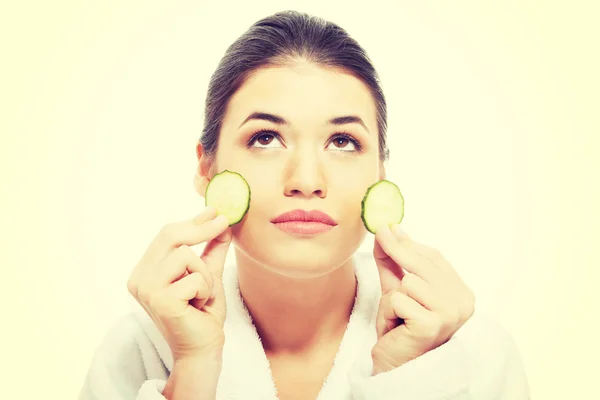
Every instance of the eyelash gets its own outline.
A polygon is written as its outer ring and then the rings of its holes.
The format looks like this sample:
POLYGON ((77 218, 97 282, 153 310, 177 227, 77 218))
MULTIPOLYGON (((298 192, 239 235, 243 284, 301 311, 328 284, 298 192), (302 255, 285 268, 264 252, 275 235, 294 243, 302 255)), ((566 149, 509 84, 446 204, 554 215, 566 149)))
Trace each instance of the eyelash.
MULTIPOLYGON (((355 146, 355 150, 349 151, 345 152, 352 153, 360 153, 362 150, 362 146, 358 140, 357 140, 347 132, 339 132, 331 136, 333 140, 341 138, 349 140, 355 146)), ((253 134, 249 140, 247 144, 247 148, 252 148, 252 146, 257 139, 262 136, 268 134, 276 138, 281 139, 281 136, 276 132, 272 130, 266 129, 261 129, 253 134)))

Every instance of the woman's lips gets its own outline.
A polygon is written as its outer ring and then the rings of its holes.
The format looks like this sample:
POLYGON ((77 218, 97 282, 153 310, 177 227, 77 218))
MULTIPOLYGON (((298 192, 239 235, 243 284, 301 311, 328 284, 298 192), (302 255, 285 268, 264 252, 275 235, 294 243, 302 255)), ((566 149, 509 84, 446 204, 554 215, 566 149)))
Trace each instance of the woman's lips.
POLYGON ((331 230, 334 226, 327 224, 319 222, 309 221, 287 221, 273 224, 280 229, 286 232, 294 234, 307 235, 313 235, 325 232, 331 230))

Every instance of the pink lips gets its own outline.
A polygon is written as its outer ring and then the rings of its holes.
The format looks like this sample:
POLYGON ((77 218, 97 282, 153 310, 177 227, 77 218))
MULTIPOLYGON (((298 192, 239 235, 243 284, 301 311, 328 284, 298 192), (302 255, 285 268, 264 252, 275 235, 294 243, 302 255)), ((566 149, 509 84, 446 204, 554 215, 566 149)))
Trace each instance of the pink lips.
POLYGON ((316 210, 309 211, 301 210, 294 210, 280 215, 272 220, 270 221, 273 223, 280 229, 292 233, 308 235, 326 232, 338 224, 326 213, 316 210))

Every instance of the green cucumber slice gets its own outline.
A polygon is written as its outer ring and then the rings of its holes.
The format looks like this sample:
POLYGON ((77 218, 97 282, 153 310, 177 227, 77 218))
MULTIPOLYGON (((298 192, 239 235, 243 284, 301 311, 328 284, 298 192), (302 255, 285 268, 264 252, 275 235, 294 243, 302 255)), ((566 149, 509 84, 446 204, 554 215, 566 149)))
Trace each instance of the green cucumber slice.
POLYGON ((385 223, 389 225, 394 224, 398 224, 402 221, 404 214, 404 199, 398 186, 390 181, 386 180, 380 180, 367 188, 364 198, 361 202, 361 218, 367 230, 372 233, 376 234, 377 227, 385 223))
POLYGON ((234 225, 240 222, 249 209, 251 196, 250 188, 246 180, 238 173, 227 170, 224 170, 213 177, 208 184, 205 196, 205 205, 214 207, 217 211, 217 215, 223 215, 227 217, 230 226, 234 225))

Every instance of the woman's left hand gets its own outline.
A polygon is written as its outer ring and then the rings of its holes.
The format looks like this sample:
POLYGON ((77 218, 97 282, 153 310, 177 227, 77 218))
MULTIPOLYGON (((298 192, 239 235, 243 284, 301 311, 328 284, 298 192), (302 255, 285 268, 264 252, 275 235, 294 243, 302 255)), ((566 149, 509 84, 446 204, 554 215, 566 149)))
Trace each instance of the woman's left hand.
POLYGON ((416 242, 402 231, 394 232, 396 225, 386 226, 377 230, 373 252, 381 280, 382 294, 376 324, 378 340, 372 350, 372 355, 374 366, 373 374, 391 370, 447 342, 473 314, 475 301, 474 295, 439 251, 416 242))

